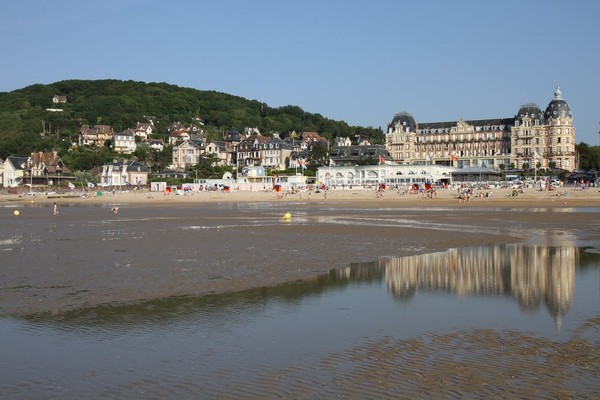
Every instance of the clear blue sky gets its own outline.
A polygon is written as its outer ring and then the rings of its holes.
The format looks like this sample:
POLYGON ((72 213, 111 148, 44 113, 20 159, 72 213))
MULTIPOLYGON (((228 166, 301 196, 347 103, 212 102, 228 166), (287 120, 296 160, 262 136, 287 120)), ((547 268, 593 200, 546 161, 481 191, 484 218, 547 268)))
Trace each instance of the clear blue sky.
POLYGON ((265 102, 270 106, 297 105, 308 111, 355 125, 385 128, 396 112, 410 111, 418 122, 514 117, 522 103, 533 102, 545 110, 558 84, 574 115, 578 142, 600 145, 599 105, 600 87, 600 1, 456 0, 385 1, 381 0, 156 0, 4 0, 0 1, 0 91, 10 91, 37 83, 49 83, 69 79, 116 79, 167 83, 204 90, 214 90, 265 102))

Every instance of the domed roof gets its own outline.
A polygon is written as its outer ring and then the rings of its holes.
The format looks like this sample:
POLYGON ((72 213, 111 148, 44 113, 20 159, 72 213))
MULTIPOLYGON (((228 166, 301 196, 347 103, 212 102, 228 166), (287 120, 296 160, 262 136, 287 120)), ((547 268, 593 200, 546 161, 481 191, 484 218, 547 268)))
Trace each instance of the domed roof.
POLYGON ((545 111, 544 115, 546 119, 553 118, 561 118, 572 117, 571 111, 567 103, 562 97, 562 93, 558 86, 554 93, 554 98, 548 105, 545 111))
POLYGON ((529 102, 530 103, 523 104, 520 108, 515 118, 521 120, 526 116, 531 118, 535 120, 536 119, 542 120, 543 116, 542 112, 539 106, 533 103, 529 102))
POLYGON ((391 126, 394 127, 399 123, 401 125, 405 128, 406 131, 406 127, 410 127, 410 131, 415 131, 416 127, 416 123, 413 117, 410 113, 404 111, 394 115, 394 117, 391 123, 391 126))

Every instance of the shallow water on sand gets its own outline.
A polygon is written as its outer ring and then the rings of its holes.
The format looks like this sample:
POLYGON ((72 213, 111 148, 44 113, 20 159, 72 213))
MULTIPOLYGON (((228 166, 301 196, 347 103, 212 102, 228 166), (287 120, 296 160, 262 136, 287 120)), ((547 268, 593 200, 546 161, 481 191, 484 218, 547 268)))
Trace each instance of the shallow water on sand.
MULTIPOLYGON (((0 318, 1 359, 0 392, 4 398, 334 398, 344 396, 348 398, 449 397, 525 396, 543 398, 560 394, 584 398, 599 395, 597 384, 600 334, 600 254, 580 247, 508 244, 465 248, 405 257, 388 257, 375 262, 353 264, 304 281, 225 294, 174 297, 123 305, 103 305, 56 314, 46 313, 0 318)), ((109 228, 105 233, 106 241, 114 237, 109 228)))

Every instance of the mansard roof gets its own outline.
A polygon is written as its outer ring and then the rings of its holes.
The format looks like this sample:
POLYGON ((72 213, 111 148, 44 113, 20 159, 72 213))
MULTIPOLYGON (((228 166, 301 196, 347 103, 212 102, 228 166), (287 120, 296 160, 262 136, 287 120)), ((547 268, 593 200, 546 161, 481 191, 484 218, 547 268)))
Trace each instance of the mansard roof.
POLYGON ((567 103, 563 98, 559 87, 557 87, 554 93, 554 97, 552 101, 548 105, 545 111, 544 115, 546 119, 555 118, 563 118, 572 117, 572 113, 567 103))
MULTIPOLYGON (((510 127, 514 125, 514 118, 501 118, 499 119, 491 119, 469 120, 465 120, 464 122, 469 125, 476 127, 496 127, 496 129, 500 129, 501 126, 505 130, 510 129, 510 127)), ((457 126, 459 121, 448 121, 446 122, 418 123, 416 128, 423 133, 442 133, 437 131, 447 129, 450 133, 450 129, 457 126), (431 132, 423 132, 426 130, 431 132), (436 132, 432 132, 435 130, 436 132)))
POLYGON ((394 126, 398 124, 400 124, 405 127, 408 127, 410 131, 414 131, 415 127, 416 127, 416 123, 412 115, 406 111, 402 111, 394 115, 393 119, 390 125, 393 127, 394 126))
POLYGON ((537 119, 541 121, 545 118, 539 106, 535 103, 529 102, 530 103, 523 104, 520 108, 515 118, 522 121, 524 117, 529 117, 533 119, 537 119))

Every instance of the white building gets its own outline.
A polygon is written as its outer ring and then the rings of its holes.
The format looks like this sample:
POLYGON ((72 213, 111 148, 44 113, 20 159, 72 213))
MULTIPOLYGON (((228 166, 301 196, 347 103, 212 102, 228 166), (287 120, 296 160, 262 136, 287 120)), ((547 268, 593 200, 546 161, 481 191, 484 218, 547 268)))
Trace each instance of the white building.
POLYGON ((23 179, 28 168, 28 157, 18 157, 10 156, 6 158, 3 164, 2 183, 4 187, 15 187, 20 185, 23 181, 23 179))
POLYGON ((363 186, 369 186, 380 184, 385 184, 391 186, 408 186, 414 183, 422 184, 427 182, 445 184, 452 184, 452 174, 457 168, 439 165, 391 165, 385 164, 383 165, 347 166, 339 166, 321 167, 318 169, 316 177, 317 181, 330 187, 363 186))
POLYGON ((146 185, 148 181, 148 168, 144 165, 135 161, 127 161, 125 160, 103 165, 100 180, 100 185, 105 187, 116 186, 137 186, 146 185))
POLYGON ((129 130, 128 130, 113 134, 113 149, 117 152, 125 154, 129 154, 134 153, 136 149, 135 134, 129 130))
POLYGON ((164 143, 162 139, 148 139, 144 141, 147 144, 150 149, 162 152, 164 149, 164 143))
POLYGON ((138 122, 135 129, 134 130, 134 134, 139 137, 144 141, 152 134, 154 126, 152 122, 148 123, 144 123, 138 122))

